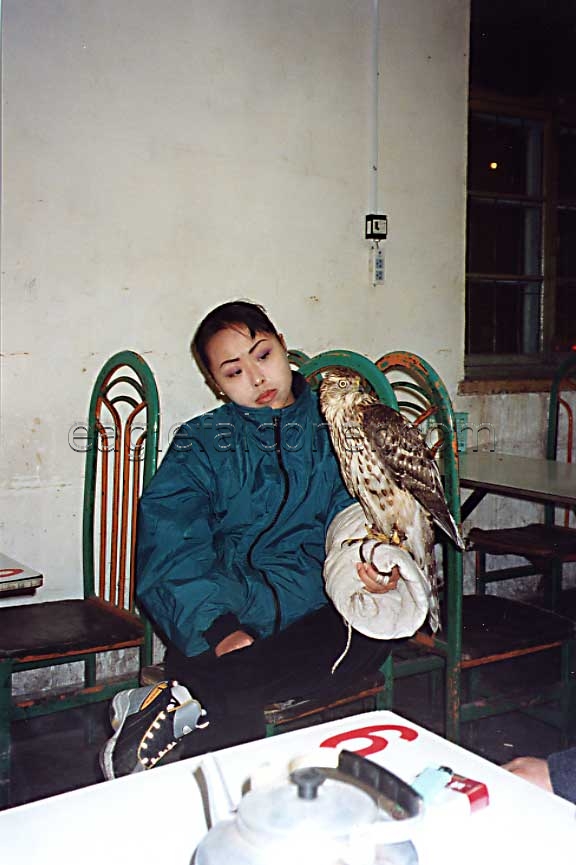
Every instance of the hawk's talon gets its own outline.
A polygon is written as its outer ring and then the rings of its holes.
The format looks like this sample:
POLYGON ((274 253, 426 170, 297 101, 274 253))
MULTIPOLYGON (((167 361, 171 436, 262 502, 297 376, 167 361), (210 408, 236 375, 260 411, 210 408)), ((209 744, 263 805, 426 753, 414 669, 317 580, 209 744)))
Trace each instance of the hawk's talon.
POLYGON ((374 561, 374 556, 376 551, 379 546, 383 545, 383 541, 376 541, 370 551, 368 561, 365 557, 363 548, 365 543, 371 540, 375 540, 371 537, 365 537, 361 543, 359 553, 362 563, 370 566, 380 577, 384 577, 383 581, 378 579, 376 581, 386 586, 389 581, 391 575, 391 571, 383 571, 378 568, 374 561))
POLYGON ((367 531, 366 540, 373 540, 383 544, 389 545, 391 542, 390 536, 378 531, 371 526, 367 526, 367 531))
POLYGON ((363 538, 359 537, 360 538, 352 538, 344 539, 341 543, 341 548, 348 546, 352 546, 357 543, 362 544, 366 539, 364 536, 363 538))
POLYGON ((401 534, 396 524, 394 524, 392 528, 392 534, 391 532, 389 543, 395 546, 403 547, 403 544, 406 539, 406 534, 404 533, 401 534))

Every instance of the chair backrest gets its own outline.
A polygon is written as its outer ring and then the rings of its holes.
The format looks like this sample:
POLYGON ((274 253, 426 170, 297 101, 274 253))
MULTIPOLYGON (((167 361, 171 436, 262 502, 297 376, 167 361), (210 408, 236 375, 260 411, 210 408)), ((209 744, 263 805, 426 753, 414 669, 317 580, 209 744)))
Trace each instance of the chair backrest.
POLYGON ((358 353, 345 350, 329 350, 310 358, 302 352, 297 350, 290 350, 289 355, 290 362, 299 368, 300 373, 305 376, 313 389, 317 389, 320 383, 319 373, 332 367, 345 367, 358 373, 370 384, 381 401, 394 408, 398 407, 393 388, 386 377, 370 359, 358 353))
MULTIPOLYGON (((550 390, 546 444, 546 457, 553 460, 560 459, 569 463, 573 461, 574 437, 574 417, 573 406, 567 396, 568 390, 576 394, 576 352, 560 364, 553 377, 550 390), (566 435, 565 446, 560 450, 559 434, 561 429, 565 429, 566 435)), ((555 520, 555 506, 546 506, 546 524, 553 524, 555 520)), ((564 523, 567 527, 570 522, 570 510, 565 510, 564 515, 564 523)))
MULTIPOLYGON (((369 383, 382 402, 402 412, 405 417, 421 428, 429 444, 436 450, 442 448, 443 481, 448 506, 457 525, 460 525, 460 494, 457 438, 452 403, 443 382, 433 368, 417 355, 401 351, 388 353, 375 362, 358 353, 342 350, 332 350, 310 357, 299 351, 289 351, 290 360, 309 381, 313 388, 319 387, 319 373, 333 366, 348 367, 363 376, 369 383)), ((463 585, 463 553, 442 537, 444 588, 443 596, 445 628, 431 639, 431 644, 442 649, 453 662, 459 659, 461 651, 461 628, 463 585)))
MULTIPOLYGON (((449 509, 457 525, 461 524, 458 448, 457 436, 452 403, 445 386, 436 371, 421 357, 405 351, 395 351, 387 354, 376 361, 376 366, 387 375, 398 399, 399 411, 416 425, 421 427, 429 445, 435 451, 440 451, 444 491, 449 509)), ((431 645, 442 650, 453 664, 459 661, 461 653, 461 632, 463 585, 463 553, 440 533, 438 539, 442 544, 442 566, 444 589, 441 594, 443 629, 430 637, 431 645)))
POLYGON ((93 388, 89 410, 84 489, 83 528, 83 563, 84 597, 97 596, 121 609, 135 611, 135 555, 137 508, 140 494, 155 472, 157 463, 159 424, 159 405, 157 389, 153 374, 145 360, 133 351, 122 351, 110 358, 100 371, 93 388))

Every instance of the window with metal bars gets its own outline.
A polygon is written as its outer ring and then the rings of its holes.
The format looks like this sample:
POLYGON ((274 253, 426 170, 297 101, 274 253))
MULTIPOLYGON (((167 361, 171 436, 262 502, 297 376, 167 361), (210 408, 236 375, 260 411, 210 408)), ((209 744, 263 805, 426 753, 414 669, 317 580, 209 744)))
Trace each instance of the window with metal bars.
POLYGON ((576 123, 561 122, 554 111, 538 110, 527 111, 471 99, 469 123, 466 285, 466 365, 468 378, 544 374, 566 353, 576 349, 576 123))

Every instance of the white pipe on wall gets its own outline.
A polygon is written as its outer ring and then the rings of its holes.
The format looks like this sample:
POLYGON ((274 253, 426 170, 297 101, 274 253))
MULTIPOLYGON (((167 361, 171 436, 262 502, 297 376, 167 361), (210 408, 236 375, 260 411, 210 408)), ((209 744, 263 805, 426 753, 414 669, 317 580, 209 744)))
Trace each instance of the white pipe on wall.
POLYGON ((371 174, 371 213, 378 213, 378 183, 379 161, 379 56, 380 20, 379 0, 373 0, 372 23, 372 149, 370 170, 371 174))

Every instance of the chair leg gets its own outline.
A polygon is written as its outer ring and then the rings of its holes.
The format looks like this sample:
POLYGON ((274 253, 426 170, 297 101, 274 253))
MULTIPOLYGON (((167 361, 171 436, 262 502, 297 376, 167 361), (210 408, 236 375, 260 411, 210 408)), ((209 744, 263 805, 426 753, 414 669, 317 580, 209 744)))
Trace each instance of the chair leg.
POLYGON ((486 570, 486 553, 476 549, 475 556, 475 592, 479 595, 486 595, 486 582, 485 578, 486 570))
MULTIPOLYGON (((84 675, 85 687, 93 687, 96 683, 96 659, 95 655, 88 655, 85 660, 84 675)), ((93 713, 89 706, 87 709, 88 716, 85 720, 85 732, 87 744, 93 745, 97 738, 97 726, 94 720, 93 713)))
POLYGON ((84 661, 85 665, 84 671, 85 687, 91 687, 96 684, 96 659, 95 655, 88 655, 84 661))
POLYGON ((459 744, 461 732, 460 728, 461 724, 460 710, 461 704, 461 669, 459 663, 453 662, 448 658, 446 663, 445 682, 446 691, 445 696, 445 722, 446 738, 451 741, 459 744))
POLYGON ((548 609, 561 612, 559 609, 560 599, 562 588, 562 562, 557 560, 553 560, 548 567, 542 567, 544 586, 544 606, 548 609))
POLYGON ((276 735, 279 732, 277 724, 266 722, 265 727, 265 734, 266 738, 276 735))
POLYGON ((10 802, 11 756, 11 724, 12 704, 11 689, 12 661, 1 661, 0 666, 0 808, 6 807, 10 802))
POLYGON ((376 695, 376 710, 392 709, 394 701, 394 671, 393 656, 392 651, 380 668, 380 672, 384 675, 385 679, 384 686, 380 692, 376 695))
POLYGON ((442 692, 444 681, 444 670, 440 668, 430 670, 428 674, 429 680, 429 696, 431 705, 436 705, 440 698, 442 692))
POLYGON ((483 675, 481 668, 473 667, 466 670, 466 674, 462 677, 461 686, 461 690, 462 700, 464 704, 469 706, 468 711, 470 714, 466 724, 465 735, 465 744, 467 748, 476 749, 479 730, 479 721, 474 718, 472 704, 482 697, 483 689, 482 685, 483 675))

